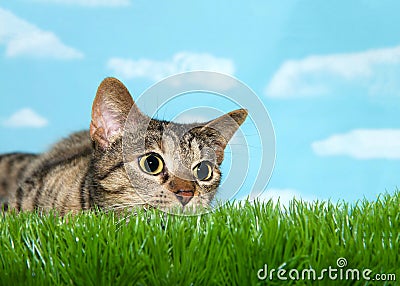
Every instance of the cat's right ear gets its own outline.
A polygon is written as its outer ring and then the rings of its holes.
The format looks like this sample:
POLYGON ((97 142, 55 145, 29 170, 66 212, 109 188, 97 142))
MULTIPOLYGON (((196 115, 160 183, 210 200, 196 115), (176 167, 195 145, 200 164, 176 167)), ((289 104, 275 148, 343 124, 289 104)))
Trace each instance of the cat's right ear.
POLYGON ((112 78, 105 78, 98 88, 92 107, 92 117, 90 127, 90 135, 92 140, 96 142, 104 149, 108 148, 116 139, 122 136, 125 122, 131 109, 132 108, 136 108, 138 113, 140 113, 126 87, 118 79, 112 78))

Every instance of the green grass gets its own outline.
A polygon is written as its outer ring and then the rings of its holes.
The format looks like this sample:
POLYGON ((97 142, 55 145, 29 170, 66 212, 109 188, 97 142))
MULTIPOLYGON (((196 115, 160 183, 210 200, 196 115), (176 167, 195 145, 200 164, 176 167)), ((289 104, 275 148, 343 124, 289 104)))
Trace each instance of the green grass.
MULTIPOLYGON (((62 218, 50 214, 46 215, 27 213, 0 215, 0 285, 221 285, 277 285, 282 283, 278 279, 261 281, 257 277, 257 271, 267 263, 269 268, 295 269, 314 268, 317 272, 330 266, 337 269, 336 260, 343 256, 349 263, 344 269, 371 269, 373 274, 382 273, 395 273, 398 282, 400 277, 400 192, 396 191, 394 195, 382 195, 376 202, 360 201, 355 205, 344 203, 317 202, 312 204, 294 201, 285 212, 270 202, 261 204, 227 205, 207 215, 188 217, 166 215, 157 211, 141 211, 127 222, 112 214, 100 214, 88 213, 62 218)), ((331 281, 326 277, 318 285, 364 285, 368 281, 331 281)), ((286 280, 286 284, 309 285, 319 281, 297 281, 286 280)), ((385 285, 382 282, 373 284, 367 285, 385 285)), ((396 285, 393 281, 385 284, 396 285)))

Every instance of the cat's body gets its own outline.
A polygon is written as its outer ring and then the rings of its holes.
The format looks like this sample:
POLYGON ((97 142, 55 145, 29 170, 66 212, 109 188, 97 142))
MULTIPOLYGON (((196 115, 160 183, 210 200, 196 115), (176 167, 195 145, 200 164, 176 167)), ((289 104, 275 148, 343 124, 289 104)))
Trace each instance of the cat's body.
POLYGON ((116 79, 108 78, 99 87, 93 106, 90 130, 76 133, 54 145, 48 152, 38 155, 17 153, 0 156, 0 199, 6 207, 20 211, 45 210, 55 209, 62 214, 97 208, 105 210, 121 210, 130 209, 148 204, 165 209, 177 207, 188 208, 208 207, 215 194, 221 179, 219 167, 223 159, 223 151, 227 143, 247 115, 246 110, 237 110, 204 124, 180 124, 152 119, 141 113, 123 84, 116 79), (132 130, 141 130, 142 125, 146 123, 146 130, 138 134, 124 127, 129 114, 131 120, 132 130))
POLYGON ((29 165, 37 156, 37 155, 25 153, 12 153, 8 154, 0 155, 0 205, 6 209, 8 209, 8 205, 15 195, 15 191, 18 187, 20 182, 23 178, 26 171, 29 165))
POLYGON ((12 157, 8 160, 0 161, 0 168, 1 174, 12 173, 19 158, 26 158, 24 165, 19 168, 19 174, 9 177, 2 177, 3 181, 13 182, 13 185, 9 185, 3 192, 8 194, 8 207, 18 210, 55 209, 59 211, 63 214, 67 211, 76 211, 88 209, 90 205, 88 198, 88 190, 85 185, 87 179, 90 162, 92 154, 92 143, 90 139, 89 132, 85 131, 76 133, 58 143, 47 152, 39 155, 33 156, 30 154, 22 154, 12 157))

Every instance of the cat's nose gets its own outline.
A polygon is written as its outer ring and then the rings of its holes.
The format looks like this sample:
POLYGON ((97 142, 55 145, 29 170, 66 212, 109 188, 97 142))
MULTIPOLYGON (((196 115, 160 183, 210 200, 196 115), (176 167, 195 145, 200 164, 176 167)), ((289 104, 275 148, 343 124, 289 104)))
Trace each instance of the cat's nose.
POLYGON ((183 206, 184 206, 189 203, 189 201, 193 198, 194 194, 194 191, 188 190, 178 190, 175 194, 177 198, 183 206))

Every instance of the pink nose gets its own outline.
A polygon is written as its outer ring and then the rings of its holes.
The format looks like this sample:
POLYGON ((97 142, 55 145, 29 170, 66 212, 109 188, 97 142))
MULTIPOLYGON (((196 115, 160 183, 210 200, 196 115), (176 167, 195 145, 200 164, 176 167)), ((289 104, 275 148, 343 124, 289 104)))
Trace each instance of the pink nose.
POLYGON ((177 198, 183 206, 184 206, 189 203, 189 201, 193 198, 194 194, 194 192, 190 190, 191 191, 185 190, 178 190, 175 194, 177 198))

